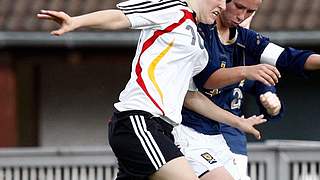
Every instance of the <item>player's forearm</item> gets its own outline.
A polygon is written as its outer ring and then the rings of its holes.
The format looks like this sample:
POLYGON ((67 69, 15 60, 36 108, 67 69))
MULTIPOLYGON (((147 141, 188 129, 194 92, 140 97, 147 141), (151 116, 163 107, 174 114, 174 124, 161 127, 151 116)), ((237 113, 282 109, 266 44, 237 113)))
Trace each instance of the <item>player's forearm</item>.
POLYGON ((304 69, 307 70, 316 70, 320 69, 320 55, 316 54, 313 54, 309 56, 304 66, 304 69))
POLYGON ((73 17, 73 18, 75 29, 78 28, 82 27, 97 28, 107 30, 115 30, 127 28, 131 27, 129 19, 124 15, 122 11, 118 10, 101 10, 103 11, 98 11, 91 13, 73 17))
POLYGON ((227 124, 233 127, 239 127, 239 126, 241 119, 240 117, 236 116, 229 112, 222 109, 211 101, 205 96, 199 92, 193 92, 189 91, 185 97, 184 106, 189 109, 210 119, 214 120, 218 122, 227 124))
POLYGON ((223 68, 219 69, 212 74, 209 78, 204 85, 205 88, 210 89, 216 89, 228 86, 229 85, 237 83, 245 79, 245 73, 243 65, 238 67, 228 68, 223 68))

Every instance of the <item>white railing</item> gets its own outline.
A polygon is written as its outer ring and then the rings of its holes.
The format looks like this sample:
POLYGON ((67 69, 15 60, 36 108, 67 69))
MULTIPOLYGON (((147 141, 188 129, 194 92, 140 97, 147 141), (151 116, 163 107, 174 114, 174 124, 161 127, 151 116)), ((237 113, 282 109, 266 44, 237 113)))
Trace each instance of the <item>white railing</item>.
POLYGON ((116 160, 110 148, 104 147, 84 148, 31 148, 9 149, 2 149, 0 152, 0 180, 113 180, 117 172, 116 164, 116 160))
MULTIPOLYGON (((104 147, 67 147, 59 148, 53 147, 51 148, 48 147, 44 148, 26 148, 0 149, 0 180, 112 180, 116 177, 117 169, 116 160, 110 148, 104 147)), ((290 141, 277 141, 273 140, 262 143, 249 144, 249 163, 248 167, 250 176, 252 180, 320 180, 320 142, 290 141)))
POLYGON ((275 140, 267 141, 262 144, 249 144, 248 148, 249 150, 248 156, 249 158, 248 173, 252 180, 320 180, 320 142, 310 141, 293 141, 275 140))

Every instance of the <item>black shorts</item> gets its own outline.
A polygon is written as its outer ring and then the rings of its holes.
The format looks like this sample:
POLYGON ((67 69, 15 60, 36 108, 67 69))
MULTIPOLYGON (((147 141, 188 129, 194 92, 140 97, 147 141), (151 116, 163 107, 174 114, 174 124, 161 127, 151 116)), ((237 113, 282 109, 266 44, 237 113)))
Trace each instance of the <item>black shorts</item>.
POLYGON ((117 180, 135 180, 146 179, 162 167, 167 162, 183 155, 174 143, 173 135, 171 134, 173 127, 161 119, 147 112, 143 111, 133 110, 135 111, 114 112, 112 120, 109 124, 109 143, 118 160, 119 172, 117 176, 117 180))

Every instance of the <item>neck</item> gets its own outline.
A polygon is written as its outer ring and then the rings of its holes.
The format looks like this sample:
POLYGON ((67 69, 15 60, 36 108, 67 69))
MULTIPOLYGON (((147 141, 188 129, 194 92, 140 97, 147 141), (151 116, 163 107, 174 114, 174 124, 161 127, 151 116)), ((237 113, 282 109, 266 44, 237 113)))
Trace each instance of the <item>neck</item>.
POLYGON ((197 2, 196 4, 195 0, 186 0, 186 4, 187 3, 189 8, 196 13, 197 17, 196 15, 196 21, 199 22, 198 19, 199 21, 198 17, 199 15, 197 2))
POLYGON ((230 31, 229 27, 224 26, 220 18, 222 17, 218 17, 216 20, 216 25, 220 40, 225 43, 226 42, 229 40, 230 35, 230 31))

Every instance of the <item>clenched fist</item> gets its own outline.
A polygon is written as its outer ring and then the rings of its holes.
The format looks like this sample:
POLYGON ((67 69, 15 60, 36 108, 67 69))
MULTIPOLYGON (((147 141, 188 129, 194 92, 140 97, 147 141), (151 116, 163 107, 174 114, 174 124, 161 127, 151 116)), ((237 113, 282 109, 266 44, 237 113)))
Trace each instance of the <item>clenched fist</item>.
POLYGON ((275 93, 269 92, 267 92, 261 95, 260 96, 260 101, 264 107, 265 108, 266 108, 268 114, 272 116, 275 116, 279 114, 281 107, 281 103, 278 97, 275 93))

